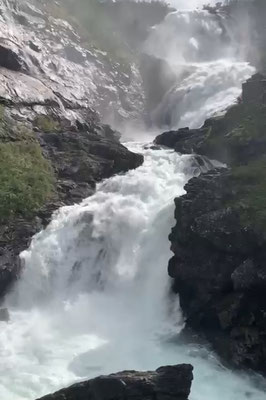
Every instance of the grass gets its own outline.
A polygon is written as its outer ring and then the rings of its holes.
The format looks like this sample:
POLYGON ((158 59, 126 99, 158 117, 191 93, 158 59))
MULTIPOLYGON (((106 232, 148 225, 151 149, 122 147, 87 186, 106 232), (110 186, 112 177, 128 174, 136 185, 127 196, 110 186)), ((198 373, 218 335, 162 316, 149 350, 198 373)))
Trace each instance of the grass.
POLYGON ((231 180, 232 178, 232 184, 237 194, 231 205, 238 210, 243 225, 252 227, 262 233, 266 234, 266 159, 262 158, 246 165, 236 167, 232 169, 231 180))
POLYGON ((59 122, 54 119, 53 117, 46 115, 40 115, 35 119, 34 124, 39 130, 46 133, 55 132, 59 132, 60 130, 60 126, 59 122))
POLYGON ((0 222, 4 222, 16 216, 31 216, 37 210, 42 207, 52 194, 54 186, 54 173, 49 161, 44 158, 39 144, 34 135, 34 133, 21 124, 14 125, 8 120, 4 116, 3 108, 1 106, 0 111, 0 222))

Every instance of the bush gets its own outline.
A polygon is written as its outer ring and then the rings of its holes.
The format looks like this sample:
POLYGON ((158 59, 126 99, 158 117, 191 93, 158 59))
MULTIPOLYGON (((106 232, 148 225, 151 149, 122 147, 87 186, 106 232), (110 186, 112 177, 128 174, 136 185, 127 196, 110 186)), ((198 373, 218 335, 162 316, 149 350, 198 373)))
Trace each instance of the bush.
POLYGON ((53 192, 54 178, 52 168, 47 160, 43 157, 40 146, 37 142, 22 142, 4 143, 0 143, 0 222, 18 215, 29 216, 35 211, 40 208, 53 192))
POLYGON ((43 132, 48 133, 52 132, 56 132, 60 131, 60 126, 59 122, 54 119, 53 117, 46 115, 40 115, 35 119, 34 124, 43 132))

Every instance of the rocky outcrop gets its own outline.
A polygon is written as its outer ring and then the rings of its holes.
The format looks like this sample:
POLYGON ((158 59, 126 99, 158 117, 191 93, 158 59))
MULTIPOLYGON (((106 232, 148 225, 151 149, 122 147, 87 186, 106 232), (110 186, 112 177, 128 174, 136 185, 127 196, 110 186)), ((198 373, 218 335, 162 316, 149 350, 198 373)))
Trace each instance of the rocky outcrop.
POLYGON ((212 171, 190 181, 185 187, 187 194, 175 200, 176 209, 175 216, 177 223, 170 236, 171 246, 174 256, 169 263, 169 274, 174 280, 174 290, 180 294, 180 303, 185 315, 188 326, 205 335, 210 341, 221 356, 238 367, 246 367, 265 372, 266 340, 266 302, 264 294, 266 287, 266 270, 265 266, 266 254, 266 239, 255 228, 253 223, 249 224, 244 215, 240 205, 234 204, 241 188, 236 185, 231 173, 225 169, 212 171))
POLYGON ((207 129, 204 127, 200 129, 196 129, 182 128, 176 131, 171 131, 165 132, 160 135, 156 137, 155 142, 156 144, 161 145, 172 148, 177 152, 184 154, 189 154, 194 153, 198 148, 200 144, 205 138, 207 134, 207 129))
POLYGON ((260 74, 256 74, 245 83, 243 85, 242 95, 238 103, 229 108, 224 115, 214 117, 207 120, 201 128, 197 129, 193 129, 183 128, 176 131, 164 132, 155 139, 155 143, 173 148, 178 152, 186 154, 189 153, 194 153, 206 156, 212 159, 216 159, 229 165, 240 165, 255 160, 266 154, 266 139, 264 133, 264 128, 266 121, 266 106, 263 100, 265 96, 265 77, 260 74))
POLYGON ((227 163, 229 168, 215 169, 190 180, 185 189, 187 193, 182 197, 175 199, 175 212, 176 224, 169 237, 174 255, 168 265, 169 274, 173 279, 173 289, 180 295, 180 303, 189 327, 205 336, 223 359, 237 367, 249 368, 266 373, 265 361, 266 353, 266 302, 264 294, 266 287, 266 215, 265 200, 266 190, 265 177, 266 155, 265 124, 266 109, 263 103, 265 87, 265 78, 258 74, 243 85, 243 93, 241 101, 228 110, 224 115, 207 120, 202 128, 193 130, 185 129, 165 133, 156 138, 156 143, 174 148, 177 152, 201 154, 227 163))
POLYGON ((76 384, 66 389, 63 389, 51 395, 48 395, 38 400, 111 400, 115 399, 120 400, 143 400, 144 398, 148 400, 188 400, 193 377, 192 372, 192 366, 185 364, 181 365, 161 367, 153 372, 146 372, 126 371, 106 376, 101 376, 91 380, 76 384))

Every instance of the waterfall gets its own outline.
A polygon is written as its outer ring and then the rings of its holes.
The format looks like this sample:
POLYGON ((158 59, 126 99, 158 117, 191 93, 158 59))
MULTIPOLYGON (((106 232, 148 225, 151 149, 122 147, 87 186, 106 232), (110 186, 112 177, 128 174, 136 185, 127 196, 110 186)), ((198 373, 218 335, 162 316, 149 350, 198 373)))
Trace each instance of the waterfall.
POLYGON ((237 42, 234 32, 228 28, 223 16, 209 14, 206 10, 195 10, 176 11, 169 14, 162 23, 153 28, 144 46, 144 51, 149 54, 165 61, 176 78, 174 83, 164 96, 161 102, 152 112, 151 119, 154 124, 166 128, 175 128, 187 126, 193 128, 201 126, 206 118, 223 111, 234 102, 241 93, 241 84, 254 72, 254 68, 246 62, 242 46, 237 42))
MULTIPOLYGON (((144 164, 136 170, 110 178, 99 184, 95 194, 80 204, 62 208, 55 213, 49 226, 34 237, 29 248, 21 254, 24 270, 20 280, 8 296, 5 305, 10 310, 10 323, 0 322, 0 398, 4 400, 31 400, 69 384, 101 374, 127 369, 154 369, 161 365, 191 362, 195 368, 191 400, 241 400, 246 399, 263 400, 265 395, 252 378, 242 373, 232 372, 221 365, 212 352, 200 345, 181 343, 177 334, 184 325, 177 296, 171 296, 167 271, 167 264, 171 254, 167 237, 174 222, 174 197, 184 194, 184 184, 193 176, 199 173, 198 169, 193 167, 190 156, 181 156, 171 150, 154 150, 146 143, 127 143, 132 151, 142 152, 146 158, 144 164)), ((165 96, 155 113, 154 120, 168 120, 167 124, 171 126, 187 125, 198 126, 208 116, 228 106, 240 92, 241 84, 254 70, 242 60, 236 60, 234 55, 221 37, 223 33, 216 20, 200 11, 184 11, 169 15, 161 25, 153 30, 147 42, 147 49, 154 54, 167 60, 177 70, 177 83, 165 96), (208 49, 202 54, 203 45, 208 49)))

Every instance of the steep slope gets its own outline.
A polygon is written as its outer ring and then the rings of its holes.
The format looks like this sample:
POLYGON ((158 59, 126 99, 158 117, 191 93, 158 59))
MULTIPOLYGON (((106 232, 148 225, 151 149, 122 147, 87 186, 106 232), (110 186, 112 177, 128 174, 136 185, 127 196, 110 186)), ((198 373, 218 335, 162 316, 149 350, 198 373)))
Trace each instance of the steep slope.
POLYGON ((175 217, 177 222, 170 235, 171 246, 174 256, 169 263, 169 274, 174 280, 174 290, 179 293, 181 306, 185 314, 188 326, 205 335, 221 356, 238 367, 246 367, 265 373, 266 337, 265 323, 266 305, 264 293, 266 285, 266 217, 265 201, 266 185, 265 175, 266 151, 266 139, 265 76, 257 74, 243 85, 242 99, 222 116, 208 120, 201 129, 183 129, 162 134, 156 139, 156 143, 172 147, 181 153, 194 152, 228 163, 230 168, 217 169, 192 180, 185 187, 187 194, 175 200, 175 217))

